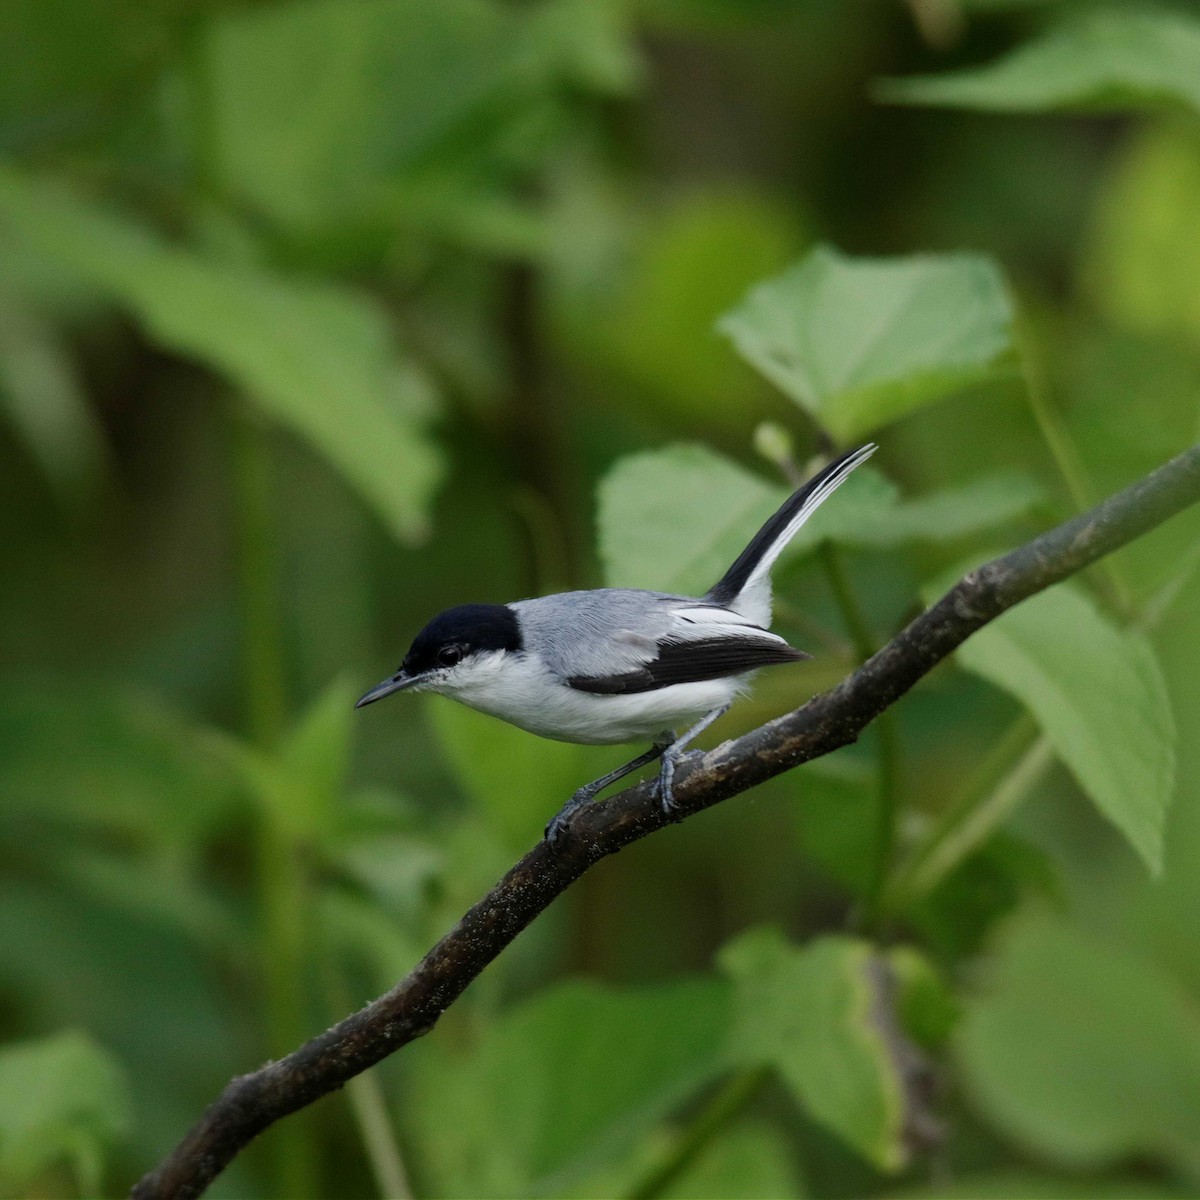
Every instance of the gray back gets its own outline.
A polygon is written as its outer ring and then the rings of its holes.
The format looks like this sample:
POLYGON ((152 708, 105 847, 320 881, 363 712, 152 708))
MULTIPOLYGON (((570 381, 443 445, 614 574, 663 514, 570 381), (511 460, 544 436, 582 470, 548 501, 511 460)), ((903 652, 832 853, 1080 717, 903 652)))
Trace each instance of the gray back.
POLYGON ((526 649, 535 649, 551 669, 563 676, 608 676, 632 670, 655 658, 657 641, 678 626, 670 612, 674 607, 701 604, 697 600, 644 590, 610 588, 562 593, 512 603, 510 607, 517 613, 526 649))

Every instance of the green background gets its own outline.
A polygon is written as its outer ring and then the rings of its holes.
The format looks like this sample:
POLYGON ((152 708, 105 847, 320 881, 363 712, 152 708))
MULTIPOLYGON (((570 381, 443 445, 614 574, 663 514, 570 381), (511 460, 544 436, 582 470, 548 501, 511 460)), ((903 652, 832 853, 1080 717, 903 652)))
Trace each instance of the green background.
MULTIPOLYGON (((121 1194, 163 1155, 230 1077, 286 1052, 397 981, 527 847, 573 788, 619 762, 623 752, 547 743, 434 697, 399 697, 356 714, 354 697, 394 670, 414 634, 441 608, 605 583, 703 591, 820 455, 873 438, 882 448, 814 520, 776 570, 776 627, 815 659, 766 673, 712 736, 732 737, 834 684, 965 569, 1049 527, 1193 444, 1200 421, 1200 6, 1001 0, 5 0, 0 23, 0 1197, 121 1194)), ((258 1139, 211 1188, 234 1196, 1186 1197, 1200 1190, 1200 809, 1197 779, 1200 517, 1192 512, 980 633, 855 744, 600 863, 478 980, 427 1039, 258 1139)))

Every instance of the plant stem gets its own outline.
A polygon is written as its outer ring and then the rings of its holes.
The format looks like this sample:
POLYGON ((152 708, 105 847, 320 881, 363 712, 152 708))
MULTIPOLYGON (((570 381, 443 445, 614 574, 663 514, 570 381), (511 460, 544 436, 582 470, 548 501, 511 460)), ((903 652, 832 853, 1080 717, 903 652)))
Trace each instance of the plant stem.
MULTIPOLYGON (((878 717, 878 801, 875 842, 876 854, 863 916, 864 923, 869 927, 875 926, 881 913, 883 892, 895 851, 898 815, 899 739, 894 718, 889 710, 878 717)), ((852 642, 858 664, 865 662, 876 652, 866 617, 850 582, 840 550, 827 540, 819 549, 820 557, 852 642)))
POLYGON ((279 568, 276 543, 270 456, 263 431, 242 411, 229 412, 230 445, 235 493, 236 550, 242 636, 243 684, 248 730, 257 747, 270 751, 278 748, 287 722, 284 677, 284 657, 278 622, 279 568))
POLYGON ((767 1068, 757 1067, 743 1070, 732 1076, 700 1111, 689 1125, 680 1133, 665 1159, 628 1193, 628 1200, 651 1200, 658 1196, 691 1166, 701 1152, 726 1125, 742 1111, 770 1074, 767 1068))
MULTIPOLYGON (((235 515, 236 558, 239 589, 243 689, 247 723, 252 741, 265 752, 278 749, 286 726, 285 659, 279 619, 279 568, 270 453, 264 430, 249 415, 231 406, 228 419, 235 515)), ((272 1057, 282 1054, 306 1033, 303 999, 299 989, 305 954, 305 879, 295 848, 276 816, 281 798, 261 797, 255 849, 267 1050, 272 1057)), ((311 1121, 281 1129, 273 1142, 279 1191, 288 1196, 314 1195, 317 1175, 311 1121)))
MULTIPOLYGON (((382 1200, 411 1200, 412 1192, 403 1157, 392 1126, 383 1090, 376 1073, 366 1072, 346 1082, 346 1092, 382 1200)), ((321 954, 321 972, 330 1011, 337 1013, 345 1012, 352 1007, 349 991, 340 974, 331 948, 326 947, 321 954)))
POLYGON ((897 869, 883 892, 883 911, 894 913, 919 896, 929 893, 1014 810, 1029 788, 1040 778, 1040 771, 1030 774, 1039 763, 1044 770, 1048 741, 1039 735, 1033 718, 1022 713, 988 755, 957 799, 944 811, 919 848, 897 869))
POLYGON ((819 548, 819 556, 841 613, 859 663, 864 662, 876 651, 866 618, 848 577, 841 552, 832 542, 824 541, 819 548))
MULTIPOLYGON (((1069 431, 1051 400, 1049 384, 1042 369, 1027 320, 1017 317, 1015 335, 1022 376, 1026 386, 1027 401, 1040 431, 1059 469, 1077 511, 1089 510, 1096 502, 1096 495, 1069 431)), ((1124 616, 1130 614, 1134 607, 1132 594, 1112 557, 1105 557, 1100 564, 1107 577, 1117 607, 1124 616)))
POLYGON ((347 1095, 362 1136, 367 1155, 381 1196, 384 1200, 410 1200, 412 1192, 388 1113, 383 1091, 374 1073, 366 1072, 349 1081, 346 1086, 347 1095))

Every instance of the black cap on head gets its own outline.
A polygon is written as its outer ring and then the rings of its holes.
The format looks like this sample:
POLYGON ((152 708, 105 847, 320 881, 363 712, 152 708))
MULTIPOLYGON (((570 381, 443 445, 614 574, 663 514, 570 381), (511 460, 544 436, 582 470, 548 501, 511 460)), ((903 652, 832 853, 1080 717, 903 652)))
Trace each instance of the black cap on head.
POLYGON ((522 647, 521 630, 515 613, 509 606, 476 604, 459 606, 448 610, 436 617, 417 635, 397 674, 371 689, 357 701, 355 708, 360 708, 399 691, 420 686, 428 672, 452 667, 473 653, 489 651, 519 651, 522 647))
POLYGON ((452 607, 431 620, 415 638, 402 666, 407 675, 417 675, 438 667, 454 665, 452 659, 456 661, 473 653, 487 651, 516 651, 522 648, 521 632, 515 612, 506 605, 471 604, 452 607))

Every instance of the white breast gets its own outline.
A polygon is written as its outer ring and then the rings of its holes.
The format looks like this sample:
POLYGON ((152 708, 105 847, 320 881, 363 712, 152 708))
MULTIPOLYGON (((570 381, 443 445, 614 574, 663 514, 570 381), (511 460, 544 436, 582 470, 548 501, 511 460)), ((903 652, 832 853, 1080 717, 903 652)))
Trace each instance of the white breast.
POLYGON ((704 714, 731 701, 746 685, 747 677, 729 677, 677 685, 641 693, 602 695, 572 689, 555 676, 533 655, 506 655, 498 653, 479 656, 471 671, 448 681, 442 690, 460 702, 548 739, 585 744, 613 744, 650 739, 664 730, 681 731, 704 714))

